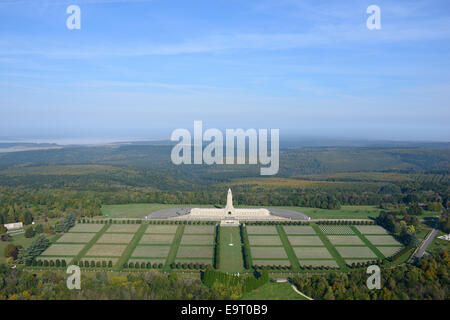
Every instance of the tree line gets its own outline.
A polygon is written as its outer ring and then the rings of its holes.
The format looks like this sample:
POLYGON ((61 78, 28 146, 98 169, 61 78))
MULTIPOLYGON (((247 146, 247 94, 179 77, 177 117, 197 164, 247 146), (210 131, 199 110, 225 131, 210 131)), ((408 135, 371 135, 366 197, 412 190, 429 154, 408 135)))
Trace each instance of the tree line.
POLYGON ((353 271, 347 274, 343 273, 331 272, 318 275, 297 275, 292 280, 299 290, 314 299, 337 300, 448 300, 450 297, 450 276, 449 278, 450 258, 448 252, 441 252, 441 253, 423 258, 414 264, 405 264, 394 268, 382 269, 381 285, 381 289, 369 290, 366 285, 367 275, 365 270, 361 270, 353 271))

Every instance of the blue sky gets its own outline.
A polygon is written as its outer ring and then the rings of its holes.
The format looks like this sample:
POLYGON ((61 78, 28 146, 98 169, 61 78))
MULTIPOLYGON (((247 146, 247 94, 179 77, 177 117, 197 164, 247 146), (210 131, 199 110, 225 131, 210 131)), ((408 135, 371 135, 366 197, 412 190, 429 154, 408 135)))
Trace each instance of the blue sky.
POLYGON ((280 128, 280 137, 293 134, 309 137, 325 137, 403 140, 450 140, 450 3, 446 0, 297 1, 293 0, 210 0, 206 1, 134 0, 0 0, 0 138, 62 138, 66 137, 167 138, 174 129, 181 127, 191 129, 194 120, 203 120, 204 127, 231 128, 280 128), (66 7, 75 3, 81 7, 81 30, 66 29, 66 7), (381 30, 368 30, 366 7, 376 3, 381 9, 381 30))

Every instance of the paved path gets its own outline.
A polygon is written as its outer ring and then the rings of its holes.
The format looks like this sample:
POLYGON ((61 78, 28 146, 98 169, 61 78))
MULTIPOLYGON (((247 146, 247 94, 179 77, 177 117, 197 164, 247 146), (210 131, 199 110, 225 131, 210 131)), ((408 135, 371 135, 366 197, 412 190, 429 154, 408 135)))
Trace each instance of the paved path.
MULTIPOLYGON (((435 228, 430 232, 422 243, 419 249, 415 255, 416 258, 418 259, 422 258, 426 251, 426 250, 428 247, 432 242, 437 235, 439 230, 438 229, 439 223, 438 225, 439 217, 438 220, 435 221, 435 228)), ((446 209, 447 208, 442 208, 440 216, 441 215, 442 217, 442 215, 446 209)))
POLYGON ((336 221, 359 222, 370 222, 374 221, 372 219, 358 218, 322 218, 320 219, 311 219, 310 221, 314 222, 327 221, 336 221))
POLYGON ((291 285, 294 291, 308 300, 313 300, 313 299, 307 296, 298 290, 295 286, 296 285, 291 284, 293 285, 291 285))
POLYGON ((155 211, 147 215, 147 216, 143 218, 147 220, 150 219, 166 219, 170 218, 177 217, 188 214, 190 212, 190 208, 169 208, 167 209, 166 209, 155 211))
MULTIPOLYGON (((187 215, 190 212, 191 208, 167 208, 169 209, 164 209, 153 212, 147 215, 144 219, 165 219, 179 217, 177 218, 182 218, 183 215, 187 215)), ((276 216, 296 220, 310 220, 309 216, 303 213, 291 210, 269 208, 270 213, 276 216)))
POLYGON ((290 219, 299 220, 310 220, 310 217, 307 215, 301 212, 291 210, 274 208, 268 208, 271 214, 281 217, 290 219))
POLYGON ((295 285, 291 283, 291 280, 288 278, 280 278, 275 280, 278 283, 283 283, 290 282, 292 288, 296 293, 302 296, 308 300, 315 300, 299 291, 295 285))
POLYGON ((425 253, 426 250, 431 243, 437 235, 438 233, 438 229, 435 228, 428 234, 426 238, 422 243, 420 247, 415 256, 415 257, 419 259, 422 258, 425 253))

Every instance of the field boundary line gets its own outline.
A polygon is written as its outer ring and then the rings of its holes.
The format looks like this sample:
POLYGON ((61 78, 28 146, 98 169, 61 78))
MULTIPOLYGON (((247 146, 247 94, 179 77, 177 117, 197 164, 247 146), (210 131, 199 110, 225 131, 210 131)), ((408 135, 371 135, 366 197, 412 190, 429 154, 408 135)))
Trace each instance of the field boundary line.
POLYGON ((162 269, 169 272, 170 266, 176 259, 177 253, 181 243, 182 237, 184 233, 184 229, 186 225, 180 224, 177 228, 176 232, 173 238, 172 245, 171 243, 170 249, 166 258, 166 261, 162 269))
POLYGON ((285 232, 282 225, 277 225, 276 228, 280 239, 282 243, 288 258, 294 270, 295 271, 299 271, 301 270, 299 260, 296 255, 294 250, 293 249, 285 232))
POLYGON ((359 238, 365 243, 367 247, 369 247, 372 252, 379 258, 377 259, 382 259, 382 260, 386 259, 386 257, 369 241, 355 226, 351 226, 352 229, 359 238))
MULTIPOLYGON (((50 243, 53 244, 57 244, 57 241, 65 234, 67 233, 60 233, 62 234, 57 234, 49 239, 50 243)), ((81 244, 83 244, 82 242, 81 244)))
POLYGON ((312 224, 311 225, 318 235, 331 255, 338 265, 342 271, 348 271, 348 268, 346 263, 342 256, 339 253, 335 247, 328 239, 326 235, 317 224, 312 224))
POLYGON ((244 271, 251 270, 253 266, 253 259, 251 255, 250 246, 249 240, 247 232, 247 228, 245 224, 241 224, 240 226, 239 224, 239 231, 241 248, 243 267, 244 271))
POLYGON ((123 268, 123 264, 127 262, 131 256, 134 250, 138 244, 144 233, 147 227, 147 224, 141 224, 141 225, 134 235, 134 236, 121 255, 113 268, 115 270, 120 270, 123 268))
POLYGON ((90 241, 86 243, 80 252, 75 256, 74 257, 71 262, 75 261, 78 262, 82 259, 89 250, 105 232, 109 227, 109 224, 105 224, 95 235, 90 241))

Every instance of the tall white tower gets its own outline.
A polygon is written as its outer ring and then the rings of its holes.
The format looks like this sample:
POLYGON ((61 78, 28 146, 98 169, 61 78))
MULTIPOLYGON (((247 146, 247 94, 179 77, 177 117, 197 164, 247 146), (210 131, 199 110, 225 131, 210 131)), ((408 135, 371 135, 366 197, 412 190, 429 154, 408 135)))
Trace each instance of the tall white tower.
POLYGON ((227 200, 226 207, 227 214, 233 214, 234 212, 233 202, 232 197, 232 193, 230 188, 229 188, 227 196, 227 200))

